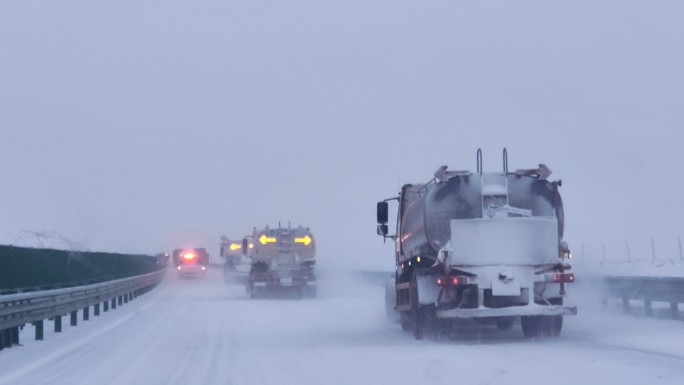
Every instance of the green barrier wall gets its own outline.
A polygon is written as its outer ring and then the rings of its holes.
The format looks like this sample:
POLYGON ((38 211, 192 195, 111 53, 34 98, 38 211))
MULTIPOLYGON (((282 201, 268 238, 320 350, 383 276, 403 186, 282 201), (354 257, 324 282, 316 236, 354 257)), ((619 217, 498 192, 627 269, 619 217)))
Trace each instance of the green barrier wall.
POLYGON ((157 271, 166 267, 168 257, 163 255, 155 256, 94 252, 81 252, 47 249, 28 248, 0 245, 0 294, 32 290, 40 290, 81 285, 140 275, 157 271))

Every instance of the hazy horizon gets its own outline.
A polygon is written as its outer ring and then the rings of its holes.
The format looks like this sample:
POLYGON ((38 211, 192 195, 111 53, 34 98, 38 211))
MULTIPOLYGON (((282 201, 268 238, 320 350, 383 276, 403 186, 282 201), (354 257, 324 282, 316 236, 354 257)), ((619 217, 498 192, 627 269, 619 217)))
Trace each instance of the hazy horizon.
POLYGON ((625 238, 632 244, 632 253, 650 253, 650 238, 656 238, 659 255, 676 254, 684 208, 669 196, 684 190, 684 181, 677 177, 684 124, 684 24, 680 21, 684 5, 676 2, 522 2, 424 3, 386 1, 254 3, 250 2, 187 2, 45 3, 7 2, 0 5, 0 140, 5 154, 0 170, 5 187, 0 192, 0 234, 19 229, 54 230, 94 250, 151 253, 188 245, 204 246, 216 255, 220 236, 240 238, 256 227, 286 223, 309 226, 317 236, 320 264, 344 261, 364 267, 393 267, 393 248, 375 235, 375 202, 395 195, 400 184, 428 181, 439 165, 475 170, 475 150, 483 148, 485 170, 501 170, 501 148, 508 148, 510 169, 529 168, 545 162, 553 171, 551 179, 563 179, 567 241, 576 252, 584 243, 586 253, 597 253, 602 242, 611 245, 609 251, 619 256, 625 238))

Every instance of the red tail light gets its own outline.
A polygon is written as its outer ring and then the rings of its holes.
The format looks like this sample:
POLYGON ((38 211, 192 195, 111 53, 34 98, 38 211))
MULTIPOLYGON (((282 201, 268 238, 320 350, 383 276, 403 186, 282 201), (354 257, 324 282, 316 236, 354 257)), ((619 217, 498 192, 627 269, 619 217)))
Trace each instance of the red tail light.
POLYGON ((549 274, 545 274, 544 279, 546 282, 563 283, 571 283, 575 282, 575 278, 574 273, 551 273, 549 274))
POLYGON ((439 277, 436 282, 438 286, 454 286, 463 285, 467 284, 468 280, 466 276, 447 276, 445 277, 439 277))
POLYGON ((195 254, 191 253, 186 253, 182 255, 185 260, 191 260, 195 258, 195 254))

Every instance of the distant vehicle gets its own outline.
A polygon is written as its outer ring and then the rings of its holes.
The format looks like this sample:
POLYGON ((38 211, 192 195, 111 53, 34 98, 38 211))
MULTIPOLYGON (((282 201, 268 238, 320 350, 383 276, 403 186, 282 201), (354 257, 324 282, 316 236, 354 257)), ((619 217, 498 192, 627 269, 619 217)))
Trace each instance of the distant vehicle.
POLYGON ((224 282, 229 283, 248 276, 250 268, 250 253, 254 246, 252 240, 252 236, 245 237, 239 240, 229 240, 226 236, 222 236, 221 239, 220 252, 220 256, 224 261, 223 274, 224 282))
POLYGON ((260 230, 255 229, 252 236, 254 246, 250 253, 250 259, 251 263, 247 288, 252 298, 258 298, 266 295, 270 292, 287 291, 296 291, 302 297, 314 298, 316 294, 316 278, 314 272, 316 248, 315 238, 309 228, 300 226, 296 228, 271 228, 267 226, 260 230))
POLYGON ((202 275, 205 271, 209 262, 209 256, 205 248, 188 248, 184 249, 175 249, 172 254, 173 263, 180 275, 188 276, 193 275, 202 275))
POLYGON ((477 172, 447 170, 446 166, 440 167, 428 183, 403 185, 397 198, 391 198, 377 204, 378 234, 395 242, 396 273, 386 292, 387 310, 398 312, 402 328, 413 332, 415 338, 420 339, 426 329, 436 325, 449 325, 452 319, 469 319, 494 323, 501 329, 510 328, 519 316, 524 336, 559 336, 564 315, 576 315, 576 307, 564 306, 565 285, 574 282, 574 274, 569 272, 570 249, 563 240, 564 214, 559 188, 562 182, 546 180, 551 172, 543 163, 537 168, 508 172, 507 152, 504 148, 503 172, 482 172, 482 151, 477 154, 477 172), (392 200, 398 200, 396 235, 388 236, 388 202, 392 200))

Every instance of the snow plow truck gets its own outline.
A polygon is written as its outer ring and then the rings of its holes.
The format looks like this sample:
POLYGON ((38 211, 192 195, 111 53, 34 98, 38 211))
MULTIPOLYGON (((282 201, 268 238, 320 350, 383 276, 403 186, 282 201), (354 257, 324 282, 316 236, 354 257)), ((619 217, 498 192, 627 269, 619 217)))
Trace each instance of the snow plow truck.
POLYGON ((300 226, 296 228, 283 228, 279 224, 278 228, 271 228, 267 226, 260 230, 255 229, 252 236, 253 246, 249 254, 251 263, 247 286, 247 290, 253 298, 260 298, 271 294, 288 291, 296 293, 301 297, 313 298, 316 294, 316 278, 314 272, 316 245, 315 239, 309 228, 300 226))
POLYGON ((561 181, 549 181, 550 169, 541 163, 538 168, 508 171, 507 151, 503 149, 503 172, 482 172, 482 150, 477 151, 477 171, 452 171, 446 166, 439 167, 428 183, 404 185, 397 196, 377 203, 377 234, 395 241, 396 274, 386 288, 386 304, 389 315, 396 311, 403 330, 412 332, 417 339, 421 339, 429 328, 454 325, 457 319, 472 319, 485 323, 495 323, 499 329, 510 329, 519 318, 525 337, 559 336, 563 322, 563 316, 576 314, 576 307, 565 306, 566 285, 575 281, 569 262, 572 254, 563 239, 564 223, 563 206, 559 189, 561 181), (398 201, 396 233, 388 236, 389 201, 398 201))
POLYGON ((220 252, 220 256, 224 261, 223 274, 224 280, 227 284, 247 276, 250 267, 249 256, 253 247, 253 243, 250 236, 244 238, 240 240, 230 240, 225 236, 221 236, 220 252))

